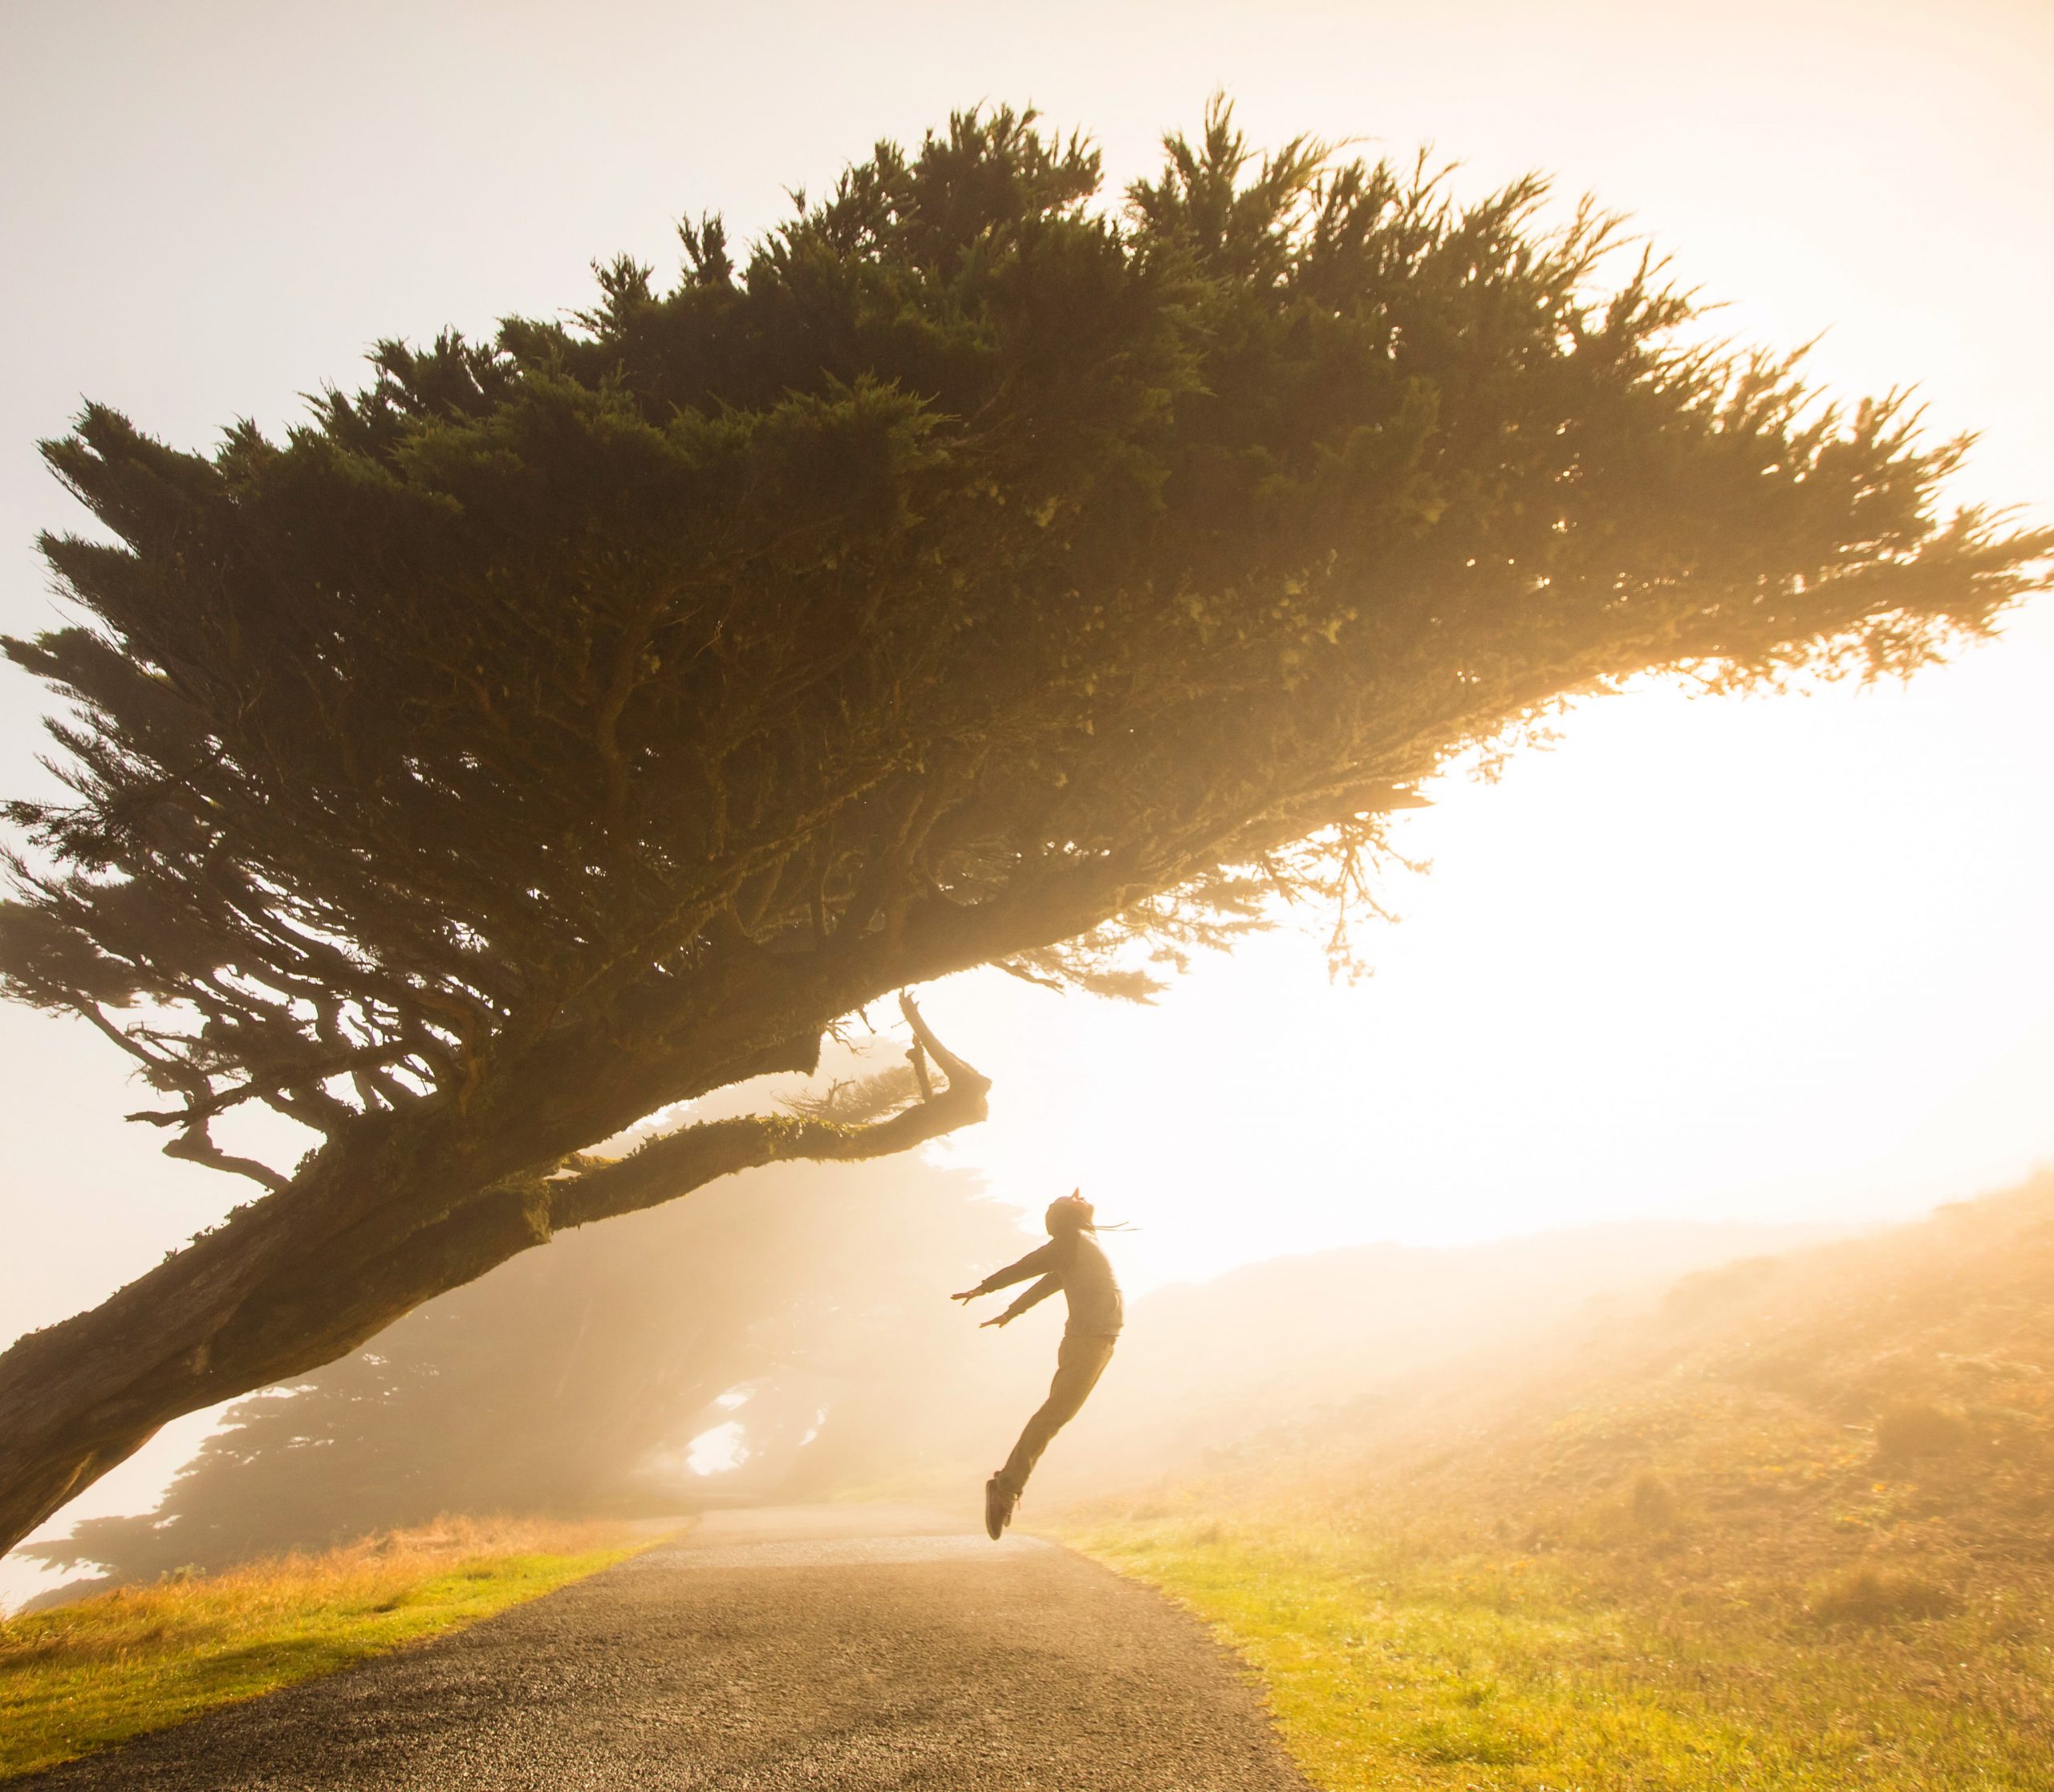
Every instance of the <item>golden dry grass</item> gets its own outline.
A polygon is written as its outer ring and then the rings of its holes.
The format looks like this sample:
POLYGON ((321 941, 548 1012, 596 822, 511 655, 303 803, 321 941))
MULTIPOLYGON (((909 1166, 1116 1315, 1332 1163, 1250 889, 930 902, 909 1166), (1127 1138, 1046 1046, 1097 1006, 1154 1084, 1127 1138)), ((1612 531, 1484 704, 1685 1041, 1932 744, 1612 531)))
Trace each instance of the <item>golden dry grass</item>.
POLYGON ((274 1690, 487 1616, 611 1564, 643 1546, 619 1525, 508 1518, 445 1518, 416 1530, 378 1534, 324 1554, 264 1559, 217 1574, 109 1591, 51 1612, 0 1620, 0 1779, 31 1772, 229 1702, 274 1690))

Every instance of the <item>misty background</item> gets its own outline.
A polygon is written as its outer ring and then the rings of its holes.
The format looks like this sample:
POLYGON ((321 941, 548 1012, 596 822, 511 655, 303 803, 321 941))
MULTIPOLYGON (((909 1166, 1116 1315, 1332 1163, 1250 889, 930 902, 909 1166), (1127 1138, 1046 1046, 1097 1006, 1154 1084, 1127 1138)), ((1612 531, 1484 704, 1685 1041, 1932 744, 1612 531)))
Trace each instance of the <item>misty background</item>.
MULTIPOLYGON (((734 1504, 875 1497, 956 1507, 969 1502, 1045 1387, 1062 1321, 1061 1301, 1046 1302, 1000 1332, 976 1330, 1007 1296, 964 1312, 946 1297, 1034 1243, 966 1172, 915 1161, 848 1166, 778 1166, 691 1199, 565 1237, 407 1316, 362 1350, 294 1384, 236 1403, 152 1512, 87 1518, 18 1553, 69 1578, 68 1591, 225 1567, 254 1557, 319 1549, 451 1514, 649 1517, 734 1504)), ((1677 1276, 1815 1242, 1820 1229, 1678 1222, 1593 1226, 1460 1249, 1370 1246, 1260 1262, 1202 1284, 1164 1287, 1135 1301, 1113 1369, 1044 1465, 1029 1496, 1029 1514, 1143 1485, 1187 1481, 1303 1445, 1333 1414, 1355 1435, 1366 1406, 1401 1402, 1436 1373, 1496 1385, 1520 1355, 1565 1332, 1653 1308, 1677 1276)), ((1117 1263, 1128 1235, 1106 1237, 1117 1263)))
MULTIPOLYGON (((1114 1242, 1135 1301, 1117 1368, 1036 1482, 1037 1500, 1256 1444, 1264 1426, 1577 1320, 1593 1300, 1651 1300, 1671 1278, 2007 1184, 2054 1156, 2054 845, 2045 825, 2054 744, 2054 617, 2042 613, 1909 686, 1719 703, 1646 688, 1578 709, 1495 784, 1449 778, 1403 825, 1385 894, 1403 922, 1368 941, 1376 975, 1352 989, 1326 982, 1316 918, 1200 965, 1151 1009, 1056 998, 991 973, 952 980, 926 999, 938 1029, 995 1080, 991 1121, 911 1164, 765 1174, 534 1254, 411 1319, 294 1394, 249 1401, 152 1518, 168 1480, 218 1422, 195 1414, 61 1518, 140 1574, 483 1502, 608 1504, 942 1487, 989 1472, 1046 1380, 1059 1315, 980 1335, 942 1296, 1033 1242, 1014 1218, 1074 1184, 1140 1229, 1114 1242)), ((1259 144, 1309 129, 1404 159, 1431 144, 1471 192, 1536 165, 1627 212, 1738 337, 1817 344, 1815 376, 1850 395, 1916 380, 1935 434, 1980 430, 1959 495, 2040 505, 2054 489, 2054 343, 2042 326, 2054 243, 2029 224, 2054 178, 2054 16, 2028 1, 1672 6, 1322 4, 846 9, 631 3, 298 6, 15 0, 0 16, 0 314, 17 348, 0 395, 0 628, 29 633, 58 618, 34 535, 79 520, 33 452, 91 395, 189 447, 246 416, 281 430, 323 381, 355 385, 371 341, 585 304, 591 260, 626 250, 668 269, 678 216, 714 209, 747 239, 882 135, 911 137, 980 99, 1033 103, 1101 143, 1114 191, 1224 86, 1259 144)), ((243 1197, 238 1185, 156 1155, 117 1056, 81 1024, 0 1010, 0 1339, 91 1305, 243 1197)), ((38 695, 0 669, 6 794, 39 793, 38 695)), ((290 1162, 301 1142, 260 1121, 229 1144, 290 1162)), ((0 1600, 47 1583, 17 1555, 0 1600)))

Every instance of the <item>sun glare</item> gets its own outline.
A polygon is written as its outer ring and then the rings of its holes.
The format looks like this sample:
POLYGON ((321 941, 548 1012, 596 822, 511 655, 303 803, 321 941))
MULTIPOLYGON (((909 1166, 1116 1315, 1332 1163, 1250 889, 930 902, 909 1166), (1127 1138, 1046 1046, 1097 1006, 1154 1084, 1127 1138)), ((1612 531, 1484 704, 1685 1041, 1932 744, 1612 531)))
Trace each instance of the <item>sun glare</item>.
POLYGON ((999 1076, 992 1121, 944 1147, 1029 1212, 1053 1189, 1083 1181, 1106 1212, 1143 1226, 1119 1247, 1142 1283, 1208 1274, 1260 1255, 1378 1239, 1448 1244, 1561 1225, 1654 1218, 1841 1220, 1901 1214, 2014 1178, 2054 1155, 2054 1112, 2022 1094, 2054 1065, 2054 841, 2022 825, 2054 756, 2054 719, 2015 687, 2022 657, 1984 649, 1902 686, 1833 687, 1772 699, 1695 699, 1661 687, 1590 703, 1564 720, 1557 746, 1516 759, 1497 784, 1443 780, 1432 809, 1406 816, 1398 844, 1427 874, 1396 874, 1386 893, 1400 920, 1362 935, 1374 974, 1353 987, 1328 982, 1315 918, 1200 965, 1149 1010, 1051 997, 989 973, 938 991, 935 1007, 999 1076))

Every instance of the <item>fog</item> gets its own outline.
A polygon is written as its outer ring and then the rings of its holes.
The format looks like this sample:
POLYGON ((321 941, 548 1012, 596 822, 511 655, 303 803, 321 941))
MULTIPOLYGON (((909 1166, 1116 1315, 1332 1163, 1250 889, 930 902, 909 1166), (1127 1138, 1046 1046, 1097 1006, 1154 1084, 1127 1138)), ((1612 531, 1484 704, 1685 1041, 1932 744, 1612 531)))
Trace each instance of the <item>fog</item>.
MULTIPOLYGON (((971 1173, 916 1158, 853 1166, 784 1166, 731 1181, 686 1201, 563 1237, 403 1320, 363 1350, 296 1383, 236 1404, 151 1513, 87 1518, 22 1551, 84 1587, 329 1547, 450 1514, 648 1517, 730 1504, 879 1497, 968 1510, 1044 1389, 1064 1319, 1061 1299, 1048 1300, 1004 1330, 979 1329, 1001 1299, 964 1312, 947 1297, 1029 1250, 1039 1236, 1024 1214, 990 1199, 971 1173)), ((1171 1283, 1131 1300, 1126 1336, 1091 1405, 1050 1449, 1029 1494, 1029 1516, 1131 1487, 1213 1473, 1333 1414, 1391 1398, 1429 1370, 1489 1380, 1506 1350, 1574 1323, 1650 1306, 1679 1275, 1815 1240, 1822 1228, 1682 1223, 1589 1226, 1463 1248, 1362 1247, 1270 1259, 1202 1283, 1171 1283)), ((1111 1230, 1102 1240, 1118 1268, 1139 1235, 1111 1230)))

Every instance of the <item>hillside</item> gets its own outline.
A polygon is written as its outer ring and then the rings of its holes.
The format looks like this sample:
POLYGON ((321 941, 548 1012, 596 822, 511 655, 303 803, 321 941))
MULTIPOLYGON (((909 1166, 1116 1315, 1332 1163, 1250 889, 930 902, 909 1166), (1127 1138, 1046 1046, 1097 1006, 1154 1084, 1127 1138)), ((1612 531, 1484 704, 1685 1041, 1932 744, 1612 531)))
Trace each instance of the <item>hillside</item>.
POLYGON ((2054 1174, 2015 1190, 1946 1209, 1918 1224, 1683 1277, 1649 1310, 1586 1312, 1553 1330, 1244 1437, 1204 1476, 1163 1476, 1123 1499, 1078 1506, 1070 1526, 1087 1548, 1181 1597, 1241 1646, 1264 1675, 1288 1735, 1317 1784, 1337 1788, 1595 1787, 1703 1792, 2054 1787, 2054 1174))
POLYGON ((1154 1474, 1220 1466, 1251 1449, 1259 1455, 1326 1430, 1342 1413, 1346 1430, 1478 1363, 1520 1358, 1581 1320, 1649 1303, 1679 1276, 1834 1235, 1827 1227, 1646 1221, 1590 1226, 1458 1247, 1424 1248, 1382 1244, 1261 1260, 1200 1284, 1166 1287, 1134 1301, 1115 1364, 1042 1474, 1049 1497, 1076 1497, 1154 1474))
POLYGON ((1764 1583, 1853 1563, 1915 1563, 1955 1594, 1983 1579, 2054 1571, 2054 1174, 2011 1193, 1948 1207, 1922 1223, 1784 1255, 1743 1261, 1681 1279, 1651 1314, 1585 1322, 1521 1363, 1471 1360, 1456 1385, 1445 1376, 1327 1425, 1332 1441, 1299 1465, 1317 1482, 1344 1467, 1394 1510, 1516 1533, 1529 1549, 1642 1550, 1672 1559, 1671 1574, 1699 1579, 1737 1572, 1764 1583))

